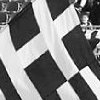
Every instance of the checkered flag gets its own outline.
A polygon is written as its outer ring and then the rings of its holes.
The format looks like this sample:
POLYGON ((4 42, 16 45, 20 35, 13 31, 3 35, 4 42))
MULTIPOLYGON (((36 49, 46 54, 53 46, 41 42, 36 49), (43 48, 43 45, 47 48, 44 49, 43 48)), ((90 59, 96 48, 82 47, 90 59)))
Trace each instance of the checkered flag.
POLYGON ((1 33, 0 36, 0 59, 1 57, 0 64, 0 83, 1 93, 0 95, 2 99, 1 100, 57 100, 100 100, 100 69, 99 65, 92 52, 91 48, 88 43, 81 29, 79 24, 80 24, 78 16, 74 8, 73 4, 71 4, 66 0, 37 0, 34 2, 29 4, 18 14, 13 18, 1 33))

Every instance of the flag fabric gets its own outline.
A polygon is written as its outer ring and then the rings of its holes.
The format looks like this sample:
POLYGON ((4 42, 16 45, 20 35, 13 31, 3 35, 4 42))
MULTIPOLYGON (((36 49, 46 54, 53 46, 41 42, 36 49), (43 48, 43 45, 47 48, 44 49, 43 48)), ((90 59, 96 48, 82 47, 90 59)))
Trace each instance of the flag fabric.
POLYGON ((70 4, 68 0, 37 0, 34 2, 30 3, 19 13, 14 17, 0 34, 0 87, 1 91, 0 95, 1 99, 0 100, 100 100, 100 67, 92 52, 91 48, 86 39, 81 29, 79 24, 80 24, 78 16, 74 8, 73 4, 70 4))

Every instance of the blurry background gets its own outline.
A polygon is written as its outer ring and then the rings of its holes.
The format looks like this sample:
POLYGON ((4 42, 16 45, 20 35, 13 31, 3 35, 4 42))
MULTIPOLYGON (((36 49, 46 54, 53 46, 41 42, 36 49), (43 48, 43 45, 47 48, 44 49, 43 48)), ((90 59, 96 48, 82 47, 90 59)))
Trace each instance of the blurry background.
POLYGON ((79 17, 81 24, 80 24, 82 28, 83 33, 86 37, 86 39, 87 39, 96 58, 99 62, 100 64, 100 0, 69 0, 70 3, 74 3, 74 6, 77 13, 79 17))
POLYGON ((75 8, 80 9, 81 7, 81 9, 80 13, 87 12, 89 13, 89 17, 88 15, 90 22, 91 20, 92 25, 100 25, 100 0, 69 0, 70 3, 74 3, 75 4, 75 8))
POLYGON ((6 25, 11 19, 25 7, 25 5, 29 3, 31 1, 29 0, 0 0, 0 26, 6 25))
MULTIPOLYGON (((10 21, 12 17, 13 18, 18 12, 20 12, 25 5, 32 0, 0 0, 0 25, 4 25, 10 21)), ((80 14, 81 12, 83 16, 83 12, 88 12, 89 21, 94 25, 100 25, 100 0, 69 0, 70 3, 74 3, 75 7, 75 8, 80 10, 81 8, 80 14)))

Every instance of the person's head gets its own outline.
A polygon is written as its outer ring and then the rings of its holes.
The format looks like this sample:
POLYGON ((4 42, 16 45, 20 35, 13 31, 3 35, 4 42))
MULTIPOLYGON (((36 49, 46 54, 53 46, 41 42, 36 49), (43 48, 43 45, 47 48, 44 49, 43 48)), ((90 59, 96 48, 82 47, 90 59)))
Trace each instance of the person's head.
POLYGON ((85 12, 84 14, 83 12, 81 19, 82 23, 86 24, 88 22, 89 18, 89 14, 85 12))
POLYGON ((89 19, 87 15, 83 15, 81 21, 82 19, 82 23, 87 23, 89 19))

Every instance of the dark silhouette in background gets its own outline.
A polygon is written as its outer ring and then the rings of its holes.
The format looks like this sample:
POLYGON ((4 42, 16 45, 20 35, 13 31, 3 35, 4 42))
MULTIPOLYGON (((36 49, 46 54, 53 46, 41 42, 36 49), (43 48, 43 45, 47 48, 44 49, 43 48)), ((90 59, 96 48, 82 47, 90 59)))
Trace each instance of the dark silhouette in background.
POLYGON ((92 24, 95 25, 100 25, 100 0, 95 0, 93 3, 93 5, 90 11, 90 18, 88 19, 90 19, 92 24))
MULTIPOLYGON (((91 21, 92 25, 100 25, 100 0, 87 0, 85 5, 82 9, 82 12, 90 12, 89 20, 91 21)), ((78 0, 78 1, 75 5, 78 9, 80 6, 80 4, 82 0, 78 0)))

